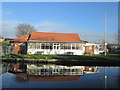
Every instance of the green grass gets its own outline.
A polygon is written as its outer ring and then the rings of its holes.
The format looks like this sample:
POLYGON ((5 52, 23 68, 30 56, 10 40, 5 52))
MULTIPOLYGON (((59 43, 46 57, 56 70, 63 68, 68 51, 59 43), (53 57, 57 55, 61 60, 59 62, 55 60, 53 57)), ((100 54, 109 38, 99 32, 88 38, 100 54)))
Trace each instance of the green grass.
POLYGON ((99 60, 119 60, 120 54, 108 54, 107 56, 101 55, 91 55, 93 56, 85 55, 28 55, 16 54, 13 54, 9 55, 4 55, 1 57, 6 58, 20 58, 35 59, 47 59, 45 58, 50 59, 56 59, 71 60, 96 60, 94 61, 99 60))

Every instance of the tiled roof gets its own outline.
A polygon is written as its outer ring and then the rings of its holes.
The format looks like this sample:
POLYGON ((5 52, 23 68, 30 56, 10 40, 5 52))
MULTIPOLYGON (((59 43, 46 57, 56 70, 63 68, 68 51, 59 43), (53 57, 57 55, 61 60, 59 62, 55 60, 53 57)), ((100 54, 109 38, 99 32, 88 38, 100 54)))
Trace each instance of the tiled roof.
POLYGON ((25 35, 27 34, 23 35, 13 40, 9 40, 11 41, 20 42, 27 42, 29 35, 25 35))
POLYGON ((61 42, 84 42, 81 40, 80 39, 79 37, 78 34, 72 34, 68 33, 70 34, 64 33, 54 33, 40 32, 32 32, 31 36, 29 40, 30 41, 53 41, 58 42, 56 41, 61 42))
POLYGON ((24 35, 13 40, 9 40, 11 41, 20 42, 35 41, 45 41, 60 42, 82 42, 86 43, 88 41, 84 41, 80 40, 79 36, 78 35, 78 34, 64 33, 54 33, 40 32, 32 32, 31 35, 24 35))

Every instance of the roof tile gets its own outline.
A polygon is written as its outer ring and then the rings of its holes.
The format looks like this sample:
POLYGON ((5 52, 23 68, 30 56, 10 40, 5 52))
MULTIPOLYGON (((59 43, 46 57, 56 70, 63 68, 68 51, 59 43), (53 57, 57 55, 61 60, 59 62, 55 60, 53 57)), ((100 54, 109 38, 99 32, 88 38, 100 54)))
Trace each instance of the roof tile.
POLYGON ((23 35, 13 40, 9 40, 11 41, 20 42, 27 42, 29 35, 25 35, 27 34, 23 35))
POLYGON ((52 41, 65 42, 82 42, 79 37, 78 34, 72 34, 68 33, 70 34, 64 33, 54 33, 40 32, 32 32, 31 36, 29 40, 30 41, 52 41))
POLYGON ((78 35, 78 34, 64 33, 55 33, 41 32, 32 32, 31 35, 24 35, 13 40, 9 40, 11 41, 20 42, 35 41, 45 41, 60 42, 82 42, 86 43, 88 41, 84 41, 80 40, 79 36, 78 35))

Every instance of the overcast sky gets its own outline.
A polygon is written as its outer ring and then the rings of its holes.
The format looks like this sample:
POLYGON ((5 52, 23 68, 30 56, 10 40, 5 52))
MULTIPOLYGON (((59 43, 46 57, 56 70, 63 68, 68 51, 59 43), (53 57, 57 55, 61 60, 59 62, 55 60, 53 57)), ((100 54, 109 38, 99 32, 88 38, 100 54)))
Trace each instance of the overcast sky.
POLYGON ((102 42, 104 37, 104 17, 106 12, 107 14, 107 26, 108 40, 110 43, 114 43, 117 41, 118 23, 118 3, 116 2, 97 2, 99 3, 91 2, 48 2, 45 3, 41 2, 17 2, 3 2, 2 5, 2 16, 3 14, 2 21, 2 26, 3 24, 2 32, 3 30, 2 35, 5 37, 15 38, 15 31, 14 27, 20 23, 26 23, 31 24, 35 26, 38 32, 51 32, 70 33, 78 33, 80 37, 82 40, 86 40, 90 42, 102 42))

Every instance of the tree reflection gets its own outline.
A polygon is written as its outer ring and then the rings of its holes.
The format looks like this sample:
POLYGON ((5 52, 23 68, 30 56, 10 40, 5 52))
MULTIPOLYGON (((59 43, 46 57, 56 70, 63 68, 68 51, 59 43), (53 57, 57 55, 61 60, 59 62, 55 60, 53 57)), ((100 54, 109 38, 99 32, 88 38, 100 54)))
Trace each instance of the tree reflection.
POLYGON ((16 82, 23 83, 28 82, 28 79, 16 76, 14 79, 16 82))

